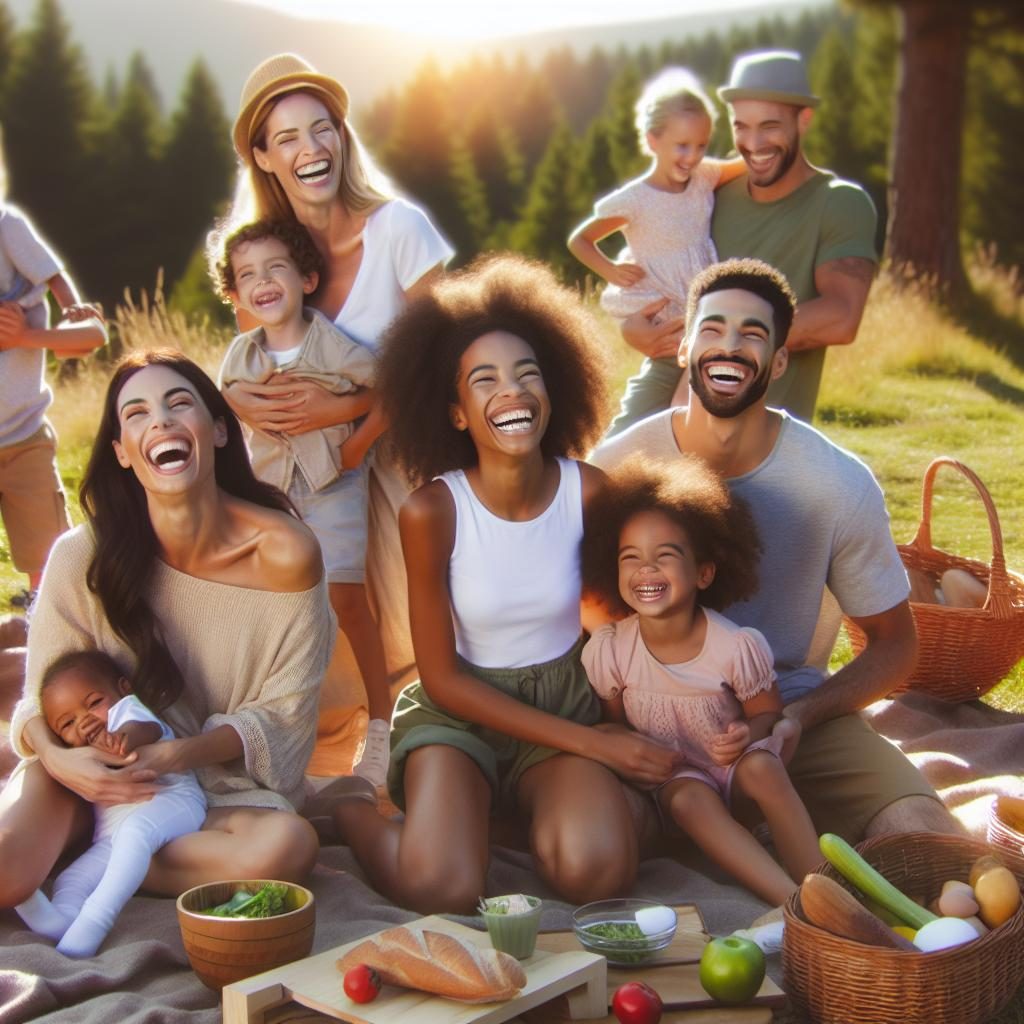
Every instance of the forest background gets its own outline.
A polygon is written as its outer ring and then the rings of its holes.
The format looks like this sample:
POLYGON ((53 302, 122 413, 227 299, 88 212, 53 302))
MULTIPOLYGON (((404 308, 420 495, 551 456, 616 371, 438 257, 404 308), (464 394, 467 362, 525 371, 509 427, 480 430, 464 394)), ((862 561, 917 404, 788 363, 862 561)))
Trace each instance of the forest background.
MULTIPOLYGON (((901 23, 910 8, 967 12, 966 65, 955 109, 938 108, 953 128, 954 148, 917 124, 920 192, 925 193, 955 164, 954 217, 935 210, 921 230, 949 228, 968 284, 937 303, 934 290, 915 293, 887 274, 874 287, 858 343, 830 354, 815 423, 866 459, 884 483, 898 541, 909 539, 919 516, 919 480, 931 456, 945 452, 965 459, 988 483, 1004 516, 1008 561, 1019 569, 1024 559, 1024 480, 1011 453, 1024 435, 1024 196, 1018 180, 1024 161, 1024 28, 1011 3, 952 0, 860 0, 666 37, 656 45, 516 50, 514 45, 460 62, 427 60, 409 70, 401 84, 354 109, 354 121, 366 145, 399 188, 426 206, 458 250, 457 265, 488 249, 512 248, 544 259, 590 295, 594 283, 566 249, 565 238, 601 195, 644 169, 633 121, 633 105, 645 78, 668 63, 688 66, 713 87, 726 80, 734 54, 757 48, 795 48, 808 59, 813 90, 824 98, 805 143, 810 160, 865 185, 879 210, 879 250, 886 243, 895 142, 912 137, 913 122, 896 126, 901 23)), ((11 200, 24 207, 67 263, 85 297, 103 302, 112 319, 112 345, 76 374, 75 365, 63 371, 52 415, 62 435, 60 466, 72 503, 97 418, 106 365, 122 346, 174 339, 213 371, 232 330, 232 314, 211 292, 203 256, 204 237, 231 194, 237 169, 229 132, 236 97, 222 95, 210 66, 197 58, 169 102, 145 53, 137 52, 96 78, 58 0, 0 1, 0 103, 11 200)), ((987 523, 968 487, 944 484, 935 542, 986 561, 992 548, 987 523)), ((637 362, 604 322, 623 380, 637 362)), ((21 585, 0 545, 0 591, 9 595, 21 585)), ((729 125, 721 116, 710 149, 719 156, 730 152, 729 125)), ((1008 684, 1011 704, 1024 709, 1024 673, 1019 665, 1008 684)), ((246 56, 251 66, 270 51, 246 56)))

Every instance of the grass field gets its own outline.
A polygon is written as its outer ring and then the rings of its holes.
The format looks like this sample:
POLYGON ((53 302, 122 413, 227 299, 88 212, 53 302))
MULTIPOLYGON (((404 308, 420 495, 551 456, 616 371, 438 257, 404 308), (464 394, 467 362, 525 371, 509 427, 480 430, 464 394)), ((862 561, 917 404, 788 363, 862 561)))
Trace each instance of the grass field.
MULTIPOLYGON (((1024 436, 1024 373, 1009 360, 916 295, 897 291, 885 277, 875 283, 856 344, 829 351, 815 425, 870 464, 885 490, 896 541, 910 540, 921 517, 921 480, 929 461, 937 455, 951 455, 969 465, 986 484, 999 511, 1008 566, 1024 571, 1024 536, 1019 529, 1024 511, 1024 478, 1014 454, 1024 436)), ((95 356, 72 378, 56 384, 51 418, 60 436, 59 463, 74 521, 81 521, 76 495, 94 435, 109 365, 95 356)), ((118 311, 118 327, 126 348, 171 343, 183 349, 214 375, 230 335, 225 330, 190 323, 158 302, 118 311)), ((943 471, 938 478, 932 519, 933 543, 939 548, 988 562, 992 546, 987 519, 973 489, 957 474, 943 471)), ((1019 298, 1015 280, 989 272, 986 282, 1004 314, 1024 326, 1024 299, 1019 298)), ((1024 711, 1024 662, 989 697, 997 705, 1024 711)), ((5 535, 0 535, 0 608, 25 585, 11 564, 5 535)), ((604 322, 608 343, 618 355, 617 389, 635 368, 639 359, 618 340, 613 324, 604 322)), ((850 655, 841 638, 833 659, 839 663, 850 655)))

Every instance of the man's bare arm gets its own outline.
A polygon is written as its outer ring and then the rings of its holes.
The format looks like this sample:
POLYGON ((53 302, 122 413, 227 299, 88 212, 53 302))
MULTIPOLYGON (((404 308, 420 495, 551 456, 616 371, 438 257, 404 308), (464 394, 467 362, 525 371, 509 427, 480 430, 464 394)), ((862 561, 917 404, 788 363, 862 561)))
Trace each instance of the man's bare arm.
POLYGON ((849 344, 855 339, 875 272, 876 266, 871 260, 859 257, 844 257, 823 263, 816 269, 814 278, 819 297, 799 304, 786 346, 792 352, 805 351, 828 346, 849 344))
POLYGON ((857 711, 884 697, 905 680, 913 669, 917 658, 917 635, 908 601, 904 601, 887 611, 876 615, 853 619, 866 635, 867 644, 863 652, 815 689, 785 707, 783 717, 796 719, 804 731, 824 721, 857 711))

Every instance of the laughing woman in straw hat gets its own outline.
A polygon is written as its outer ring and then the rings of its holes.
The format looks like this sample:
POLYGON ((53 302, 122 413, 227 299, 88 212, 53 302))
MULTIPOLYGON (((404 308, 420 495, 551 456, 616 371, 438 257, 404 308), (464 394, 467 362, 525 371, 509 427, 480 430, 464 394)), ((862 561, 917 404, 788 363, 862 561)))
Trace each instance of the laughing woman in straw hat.
MULTIPOLYGON (((420 208, 394 195, 346 120, 349 104, 346 91, 335 79, 317 72, 299 56, 283 53, 258 65, 245 84, 233 133, 234 144, 245 165, 243 187, 230 219, 235 225, 247 215, 297 220, 306 227, 325 260, 325 274, 312 302, 347 335, 374 351, 385 328, 415 295, 437 278, 453 252, 420 208)), ((397 528, 397 509, 408 493, 403 479, 377 455, 371 469, 368 582, 377 606, 388 669, 394 677, 411 668, 413 659, 406 604, 406 583, 397 528)), ((224 394, 240 418, 254 428, 299 433, 353 420, 370 408, 368 393, 338 397, 307 381, 285 380, 272 385, 233 384, 224 394)), ((381 706, 380 687, 368 686, 371 721, 359 772, 381 781, 387 760, 389 702, 381 706)))

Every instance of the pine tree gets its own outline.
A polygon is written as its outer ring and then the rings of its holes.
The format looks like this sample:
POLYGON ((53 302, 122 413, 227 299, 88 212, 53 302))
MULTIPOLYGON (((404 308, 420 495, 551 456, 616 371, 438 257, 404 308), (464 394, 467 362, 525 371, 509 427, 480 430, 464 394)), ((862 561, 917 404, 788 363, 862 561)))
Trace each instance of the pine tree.
POLYGON ((454 245, 462 258, 476 249, 486 228, 481 222, 479 183, 452 124, 449 90, 435 63, 431 61, 425 64, 402 94, 396 115, 395 128, 382 155, 382 163, 397 184, 424 205, 454 245))
POLYGON ((3 121, 9 197, 27 210, 43 235, 64 258, 81 287, 95 297, 92 287, 98 278, 98 262, 92 234, 97 195, 93 192, 87 151, 84 140, 94 100, 81 51, 71 42, 69 28, 55 0, 39 0, 29 28, 17 37, 4 97, 3 121))
POLYGON ((480 104, 469 117, 465 141, 478 179, 483 189, 491 222, 510 221, 515 218, 523 201, 525 184, 523 162, 516 148, 513 135, 507 124, 500 120, 493 106, 480 104))
POLYGON ((565 277, 581 279, 586 270, 570 255, 566 244, 569 233, 579 220, 585 201, 581 199, 577 186, 577 164, 579 144, 563 121, 556 129, 534 177, 522 219, 511 237, 515 248, 546 261, 565 277))
POLYGON ((611 86, 604 116, 607 121, 612 162, 618 181, 623 182, 640 174, 647 164, 647 158, 640 149, 636 124, 635 106, 642 88, 641 78, 635 65, 627 61, 611 86))
POLYGON ((12 63, 15 41, 15 26, 13 17, 7 5, 0 0, 0 113, 2 113, 5 87, 12 63))
POLYGON ((1020 231, 1024 220, 1024 196, 1019 185, 1019 170, 1024 159, 1024 84, 1019 71, 1024 58, 1024 37, 1003 36, 1001 47, 982 46, 971 56, 969 100, 965 135, 972 141, 965 154, 963 200, 964 226, 970 243, 992 248, 992 254, 1001 264, 1024 268, 1024 237, 1020 231))
POLYGON ((512 103, 510 119, 511 126, 516 135, 526 174, 530 176, 536 169, 541 157, 545 154, 553 133, 561 121, 561 113, 550 86, 540 73, 529 70, 524 59, 519 66, 523 70, 516 101, 512 103))
POLYGON ((850 49, 842 32, 834 26, 823 38, 810 62, 810 76, 812 91, 822 98, 814 116, 812 127, 804 141, 805 152, 813 163, 826 167, 845 177, 860 181, 864 178, 864 160, 854 128, 854 119, 860 98, 857 92, 850 49))
POLYGON ((171 121, 160 175, 163 185, 165 220, 162 249, 164 269, 170 286, 185 272, 192 253, 231 193, 235 164, 228 123, 216 83, 202 60, 197 60, 190 70, 171 121))
POLYGON ((107 126, 100 133, 98 153, 102 170, 101 200, 98 207, 100 222, 97 228, 98 251, 103 252, 103 301, 112 303, 119 300, 125 288, 154 290, 164 244, 161 231, 166 225, 160 158, 163 130, 158 109, 150 89, 148 70, 141 55, 137 54, 131 60, 133 72, 125 78, 119 104, 107 126))

